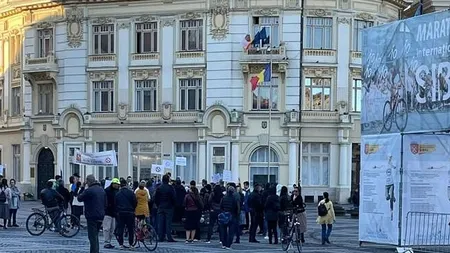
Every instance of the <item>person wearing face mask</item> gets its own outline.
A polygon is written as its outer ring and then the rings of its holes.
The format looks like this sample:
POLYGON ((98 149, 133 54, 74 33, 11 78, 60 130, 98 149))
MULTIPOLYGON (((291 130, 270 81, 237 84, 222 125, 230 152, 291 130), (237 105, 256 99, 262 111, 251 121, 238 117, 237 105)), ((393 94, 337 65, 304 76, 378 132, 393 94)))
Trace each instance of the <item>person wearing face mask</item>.
POLYGON ((107 205, 105 209, 105 216, 103 222, 104 247, 104 248, 111 249, 115 247, 111 244, 111 240, 116 227, 116 210, 115 197, 118 191, 120 186, 120 182, 118 178, 113 178, 110 186, 105 189, 107 200, 107 205))
POLYGON ((20 204, 20 191, 17 187, 16 185, 16 181, 12 178, 10 181, 10 188, 11 198, 9 202, 10 216, 10 218, 8 222, 8 227, 19 227, 17 224, 16 220, 17 212, 19 208, 20 204))

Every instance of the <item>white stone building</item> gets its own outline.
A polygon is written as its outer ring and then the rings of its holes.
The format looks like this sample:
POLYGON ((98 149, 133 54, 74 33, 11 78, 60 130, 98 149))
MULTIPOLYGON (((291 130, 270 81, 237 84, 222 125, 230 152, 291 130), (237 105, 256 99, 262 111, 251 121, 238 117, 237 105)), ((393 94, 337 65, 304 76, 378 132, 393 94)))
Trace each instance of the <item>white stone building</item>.
POLYGON ((360 96, 361 28, 395 20, 407 5, 400 0, 307 0, 303 3, 298 0, 237 0, 149 1, 69 0, 63 5, 47 0, 12 0, 0 2, 0 59, 2 78, 0 85, 0 164, 4 164, 6 178, 16 178, 27 191, 36 193, 50 177, 62 173, 65 179, 76 172, 84 176, 92 172, 100 178, 132 175, 135 180, 150 178, 151 165, 180 156, 187 157, 187 167, 176 166, 171 175, 190 180, 210 179, 213 174, 231 169, 233 180, 266 183, 270 174, 271 180, 286 185, 301 184, 306 201, 317 201, 323 191, 329 191, 333 199, 344 203, 350 195, 350 188, 358 185, 360 129, 359 124, 360 96), (70 163, 75 148, 86 152, 117 150, 118 166, 114 168, 75 165, 70 163), (252 35, 265 26, 273 48, 244 52, 242 42, 246 34, 252 35), (272 101, 269 103, 269 89, 267 85, 253 89, 249 81, 272 61, 272 101), (268 142, 271 147, 269 173, 268 142), (267 104, 272 104, 273 110, 269 113, 267 104))

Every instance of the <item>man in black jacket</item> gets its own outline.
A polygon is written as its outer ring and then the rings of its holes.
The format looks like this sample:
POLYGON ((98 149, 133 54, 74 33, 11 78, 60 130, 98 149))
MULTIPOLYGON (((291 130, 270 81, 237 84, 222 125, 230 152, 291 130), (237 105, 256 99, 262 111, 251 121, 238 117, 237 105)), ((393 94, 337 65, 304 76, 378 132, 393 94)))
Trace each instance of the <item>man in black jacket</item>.
MULTIPOLYGON (((40 198, 51 218, 54 223, 57 222, 62 210, 61 210, 60 206, 64 201, 64 197, 60 194, 54 189, 53 188, 54 182, 49 180, 47 183, 47 188, 43 189, 40 194, 40 198)), ((57 231, 59 227, 59 225, 58 224, 54 224, 56 229, 57 231)))
POLYGON ((169 183, 170 179, 168 175, 164 175, 162 180, 163 184, 156 190, 155 197, 155 203, 158 209, 157 218, 158 216, 158 232, 160 241, 164 241, 166 234, 168 242, 175 242, 171 235, 172 229, 172 221, 174 209, 176 202, 176 194, 174 189, 169 183))
POLYGON ((251 194, 250 195, 248 201, 250 211, 251 221, 250 227, 249 242, 255 243, 259 243, 260 242, 256 240, 256 233, 257 227, 263 223, 263 219, 264 207, 262 200, 261 187, 258 183, 255 187, 255 188, 251 194))
POLYGON ((116 224, 116 212, 115 197, 118 191, 120 184, 119 178, 115 178, 111 181, 111 185, 105 189, 106 194, 107 198, 107 206, 105 210, 105 216, 103 222, 104 247, 104 248, 111 249, 115 247, 111 243, 112 238, 115 230, 116 224))
POLYGON ((77 198, 79 202, 84 202, 85 213, 85 217, 87 221, 88 236, 90 243, 90 253, 99 253, 99 240, 98 236, 101 225, 105 215, 105 208, 107 205, 107 201, 106 194, 103 188, 101 187, 99 182, 95 179, 94 175, 87 175, 85 184, 89 187, 81 193, 77 198))
POLYGON ((135 195, 133 191, 129 189, 127 182, 128 181, 122 180, 120 182, 120 188, 119 192, 115 196, 115 200, 117 215, 118 224, 117 231, 117 239, 121 249, 128 248, 123 245, 124 229, 126 225, 128 232, 128 237, 130 248, 133 248, 134 236, 135 210, 137 205, 137 200, 135 195))

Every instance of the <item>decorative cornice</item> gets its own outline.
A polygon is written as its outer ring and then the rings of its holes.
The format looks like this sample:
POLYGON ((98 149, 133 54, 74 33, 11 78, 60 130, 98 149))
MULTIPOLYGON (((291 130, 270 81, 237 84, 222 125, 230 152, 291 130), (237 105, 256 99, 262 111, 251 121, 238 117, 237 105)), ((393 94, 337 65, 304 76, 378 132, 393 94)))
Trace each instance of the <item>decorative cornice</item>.
MULTIPOLYGON (((50 8, 60 6, 62 5, 59 3, 51 2, 49 3, 44 3, 36 4, 34 3, 32 4, 13 8, 7 11, 0 13, 0 19, 10 16, 22 13, 23 12, 32 10, 50 8)), ((9 6, 7 5, 3 6, 5 7, 9 6)))
POLYGON ((159 77, 160 73, 160 70, 158 69, 152 69, 150 70, 132 70, 131 72, 131 76, 133 79, 137 79, 146 80, 150 78, 154 78, 159 77))
POLYGON ((142 16, 141 16, 135 19, 136 22, 141 22, 145 23, 158 21, 158 17, 148 15, 144 15, 142 16))
POLYGON ((307 13, 310 15, 321 17, 330 16, 332 16, 332 12, 324 10, 325 9, 314 9, 316 10, 311 10, 307 13))
POLYGON ((174 25, 176 21, 176 19, 174 18, 165 18, 161 20, 161 26, 164 27, 169 27, 174 25))
POLYGON ((89 77, 91 81, 94 81, 99 80, 97 81, 111 80, 115 79, 116 75, 117 74, 113 71, 106 71, 104 72, 91 72, 89 73, 89 77))
POLYGON ((53 27, 53 24, 49 22, 44 22, 46 21, 38 23, 37 22, 36 27, 39 29, 48 29, 53 27))
POLYGON ((188 20, 201 19, 203 18, 203 14, 198 12, 190 12, 180 15, 179 16, 180 19, 184 20, 188 20))
POLYGON ((119 22, 118 28, 121 29, 126 29, 130 28, 130 24, 131 26, 130 22, 121 22, 120 24, 119 22))
POLYGON ((253 11, 253 15, 256 16, 278 16, 280 15, 280 11, 277 9, 260 9, 253 11))
POLYGON ((102 25, 112 23, 115 21, 111 18, 105 17, 99 17, 95 19, 91 22, 94 24, 98 25, 102 25))
POLYGON ((318 67, 307 67, 309 68, 304 68, 304 72, 305 76, 324 77, 329 77, 333 76, 336 72, 336 68, 318 67))
POLYGON ((350 19, 348 18, 342 17, 340 17, 336 20, 338 20, 338 23, 345 24, 350 24, 350 19))
POLYGON ((365 21, 371 21, 375 20, 375 17, 372 15, 368 13, 362 12, 363 13, 358 13, 356 16, 357 19, 361 19, 365 21))
POLYGON ((212 36, 212 38, 217 40, 221 40, 225 39, 229 31, 229 8, 227 7, 217 7, 211 10, 210 27, 210 32, 212 36))
POLYGON ((184 69, 176 69, 176 75, 177 77, 186 78, 200 77, 204 77, 205 74, 205 70, 201 68, 188 68, 184 69))
POLYGON ((67 33, 67 36, 68 46, 72 48, 77 48, 81 46, 81 42, 83 38, 83 22, 84 16, 83 9, 81 9, 74 7, 74 8, 66 10, 67 33))

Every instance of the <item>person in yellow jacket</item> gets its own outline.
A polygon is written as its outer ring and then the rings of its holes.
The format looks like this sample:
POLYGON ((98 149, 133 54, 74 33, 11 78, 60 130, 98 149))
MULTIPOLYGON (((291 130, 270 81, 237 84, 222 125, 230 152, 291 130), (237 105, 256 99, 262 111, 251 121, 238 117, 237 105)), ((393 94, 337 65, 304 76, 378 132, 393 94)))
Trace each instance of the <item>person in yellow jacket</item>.
POLYGON ((137 201, 137 206, 135 210, 135 214, 138 219, 142 221, 143 220, 149 218, 150 214, 148 203, 150 199, 150 195, 148 189, 145 188, 146 183, 145 181, 141 181, 138 188, 136 189, 135 193, 137 201))
POLYGON ((323 199, 319 202, 318 207, 318 214, 317 223, 321 225, 322 231, 322 246, 326 243, 330 244, 329 238, 332 231, 332 226, 335 220, 335 214, 333 204, 329 199, 329 195, 328 192, 324 192, 323 195, 323 199))

